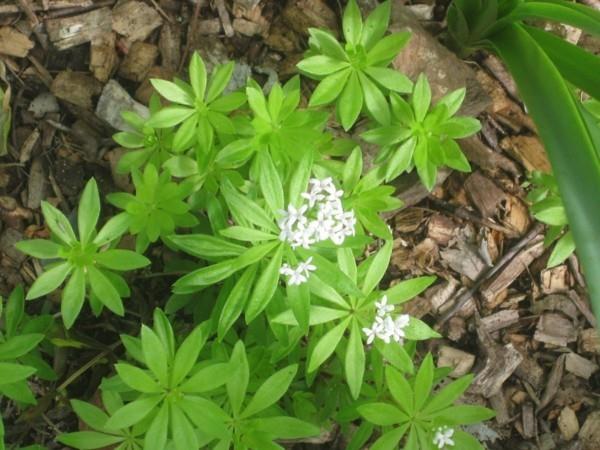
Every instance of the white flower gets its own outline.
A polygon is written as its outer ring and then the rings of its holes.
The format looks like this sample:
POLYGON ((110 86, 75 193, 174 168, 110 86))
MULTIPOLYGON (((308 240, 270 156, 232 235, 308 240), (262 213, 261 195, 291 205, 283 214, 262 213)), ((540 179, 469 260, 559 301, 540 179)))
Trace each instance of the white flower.
POLYGON ((447 446, 454 446, 455 444, 452 438, 454 434, 454 429, 445 426, 443 427, 439 427, 436 431, 435 435, 433 439, 433 444, 437 446, 438 449, 443 449, 447 446))
POLYGON ((376 332, 375 328, 363 328, 362 331, 366 334, 367 338, 367 342, 366 340, 367 345, 368 345, 372 344, 374 340, 377 335, 377 330, 376 332))
POLYGON ((312 261, 313 257, 309 257, 306 261, 300 263, 298 267, 298 270, 302 272, 307 278, 310 276, 310 272, 314 271, 318 268, 316 266, 312 264, 312 261))
POLYGON ((394 319, 393 325, 392 336, 397 343, 402 343, 405 336, 405 332, 404 330, 408 325, 410 321, 409 315, 405 314, 401 314, 394 319))
POLYGON ((387 302, 388 301, 387 296, 384 295, 379 302, 375 302, 375 305, 377 309, 377 315, 380 316, 384 316, 394 310, 394 305, 388 305, 387 302))
POLYGON ((308 205, 303 205, 297 208, 290 204, 287 209, 287 211, 285 210, 280 211, 282 218, 277 222, 281 228, 288 228, 292 227, 295 223, 305 224, 307 221, 305 214, 308 209, 308 205))
POLYGON ((283 264, 280 269, 279 273, 288 277, 287 282, 288 285, 299 285, 305 283, 308 279, 310 275, 310 272, 314 271, 318 268, 312 264, 312 257, 309 257, 305 262, 301 262, 295 269, 287 264, 283 264))

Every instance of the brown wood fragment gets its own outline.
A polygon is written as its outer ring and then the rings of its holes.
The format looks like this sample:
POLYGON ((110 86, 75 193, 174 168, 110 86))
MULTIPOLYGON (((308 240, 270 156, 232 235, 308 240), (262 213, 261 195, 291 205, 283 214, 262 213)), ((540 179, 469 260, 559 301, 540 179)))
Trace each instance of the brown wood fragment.
POLYGON ((522 433, 525 438, 530 439, 536 436, 537 432, 537 426, 535 417, 533 404, 530 402, 525 402, 522 407, 522 421, 523 431, 522 433))
POLYGON ((427 235, 440 245, 447 245, 450 240, 454 237, 457 226, 453 220, 441 214, 435 213, 429 220, 427 228, 427 235))
POLYGON ((173 70, 158 66, 156 66, 151 68, 146 77, 146 78, 140 85, 136 91, 134 96, 136 100, 146 105, 149 104, 150 99, 152 95, 156 92, 154 88, 150 82, 150 80, 156 78, 169 80, 173 78, 176 74, 173 70))
POLYGON ((541 397, 540 402, 538 409, 541 410, 547 406, 553 400, 557 393, 564 373, 564 369, 566 356, 564 354, 559 356, 556 360, 548 377, 544 391, 541 397))
POLYGON ((227 37, 232 37, 234 34, 234 30, 232 26, 228 11, 226 6, 224 0, 215 0, 216 5, 218 14, 222 24, 224 32, 227 37))
POLYGON ((506 200, 506 194, 491 180, 483 175, 478 170, 469 176, 465 182, 464 186, 467 194, 475 206, 484 218, 492 217, 496 214, 501 203, 506 200))
POLYGON ((546 294, 550 294, 563 292, 567 292, 573 284, 573 279, 567 266, 568 265, 562 265, 547 269, 541 271, 541 285, 542 291, 546 294))
POLYGON ((158 12, 153 8, 145 3, 140 1, 133 0, 118 4, 113 10, 112 29, 121 35, 125 36, 130 42, 139 41, 144 41, 149 36, 151 32, 163 23, 163 20, 158 12))
POLYGON ((437 365, 439 367, 452 367, 453 371, 449 375, 450 377, 457 378, 462 376, 470 372, 475 362, 475 357, 474 355, 452 347, 443 345, 439 350, 437 365))
POLYGON ((583 450, 596 450, 599 448, 600 440, 600 411, 592 411, 587 417, 584 423, 579 432, 579 437, 583 443, 583 450))
POLYGON ((92 109, 92 96, 97 95, 102 89, 101 84, 94 78, 85 73, 66 71, 58 73, 53 82, 50 90, 56 97, 69 102, 86 109, 92 109))
POLYGON ((564 440, 569 441, 573 439, 578 433, 580 428, 578 420, 576 414, 568 405, 562 409, 560 414, 558 418, 558 426, 562 436, 564 440))
POLYGON ((41 157, 38 157, 33 160, 29 174, 26 206, 30 209, 36 209, 40 207, 41 202, 45 197, 46 177, 43 163, 41 157))
POLYGON ((0 27, 0 54, 22 58, 27 56, 28 52, 34 47, 34 43, 24 34, 11 27, 5 26, 0 27))
POLYGON ((457 239, 456 248, 447 249, 440 252, 440 254, 442 261, 455 271, 467 277, 472 280, 476 280, 478 277, 486 267, 486 265, 479 253, 477 248, 471 243, 461 238, 457 239))
MULTIPOLYGON (((87 8, 93 6, 93 0, 54 0, 47 4, 47 9, 44 4, 34 3, 30 5, 31 10, 36 12, 41 11, 53 11, 75 7, 80 8, 87 8)), ((16 5, 12 4, 0 4, 0 15, 11 14, 17 14, 21 12, 20 8, 16 5)))
POLYGON ((233 20, 232 26, 235 31, 243 35, 251 37, 257 35, 261 35, 266 31, 264 27, 260 24, 241 18, 237 18, 233 20))
POLYGON ((56 48, 63 50, 88 42, 111 31, 111 10, 105 7, 82 14, 69 17, 46 20, 46 27, 50 39, 56 48))
POLYGON ((505 289, 509 287, 527 268, 537 257, 541 256, 544 251, 544 245, 540 237, 533 240, 531 244, 521 251, 488 282, 485 282, 480 292, 489 309, 495 308, 502 300, 502 295, 505 289))
POLYGON ((27 138, 22 145, 20 149, 19 160, 20 163, 25 163, 30 160, 31 156, 38 147, 40 142, 40 138, 41 134, 38 128, 35 128, 32 132, 27 138))
POLYGON ((569 343, 577 340, 577 333, 571 320, 559 313, 546 312, 539 319, 534 336, 534 339, 540 342, 560 347, 565 347, 569 343))
POLYGON ((288 1, 282 12, 282 17, 286 24, 297 33, 304 35, 308 34, 307 30, 311 27, 328 29, 338 36, 338 21, 336 12, 331 9, 325 0, 297 0, 295 1, 288 1))
POLYGON ((517 310, 503 310, 481 319, 482 324, 486 329, 488 333, 492 333, 501 329, 506 328, 518 322, 519 320, 519 314, 517 310))
POLYGON ((600 355, 600 337, 597 330, 593 328, 589 328, 581 331, 580 337, 579 346, 582 352, 586 353, 590 353, 600 355))
POLYGON ((528 206, 520 199, 512 195, 506 195, 506 201, 503 208, 503 212, 501 220, 511 232, 510 233, 506 233, 508 237, 517 237, 523 235, 529 228, 531 224, 528 206))
POLYGON ((454 54, 444 47, 426 30, 420 24, 418 18, 405 7, 401 1, 393 1, 391 13, 390 32, 407 31, 411 32, 411 38, 407 44, 392 62, 393 67, 414 80, 422 73, 426 74, 431 85, 434 102, 443 96, 456 89, 466 87, 467 91, 466 97, 461 109, 461 114, 470 115, 478 115, 490 105, 490 99, 477 81, 474 71, 460 60, 454 54))
POLYGON ((508 402, 505 395, 502 390, 489 398, 490 405, 496 413, 495 421, 500 425, 504 425, 510 423, 511 419, 508 402))
POLYGON ((493 150, 488 146, 477 136, 472 136, 465 139, 461 139, 459 142, 461 148, 469 160, 481 168, 492 173, 497 173, 500 169, 514 176, 521 176, 521 171, 513 161, 502 154, 493 150))
POLYGON ((536 315, 540 315, 546 311, 558 311, 564 314, 573 320, 577 320, 578 314, 577 308, 567 296, 560 294, 551 294, 540 299, 534 302, 531 308, 531 312, 536 315))
POLYGON ((149 113, 147 108, 143 105, 135 101, 119 83, 114 80, 110 80, 103 89, 96 108, 96 115, 114 128, 121 130, 125 130, 129 128, 120 115, 122 111, 135 111, 143 117, 148 117, 149 113))
POLYGON ((161 29, 158 46, 160 51, 162 66, 171 70, 176 71, 180 63, 181 55, 182 30, 180 24, 176 23, 165 23, 161 29))
POLYGON ((506 136, 500 143, 500 147, 515 159, 521 163, 528 172, 536 171, 540 171, 548 173, 552 171, 552 169, 543 145, 537 136, 506 136))
POLYGON ((124 60, 123 60, 119 69, 119 75, 127 79, 134 81, 142 81, 146 76, 149 71, 154 64, 158 56, 158 47, 154 45, 142 42, 134 42, 124 60))
POLYGON ((533 388, 537 390, 541 388, 544 380, 544 371, 542 367, 538 364, 536 360, 527 353, 522 351, 523 360, 520 364, 515 371, 515 375, 519 377, 521 380, 525 381, 530 384, 533 388))
POLYGON ((465 319, 459 316, 453 316, 448 322, 448 327, 446 335, 448 339, 453 340, 451 341, 457 342, 461 340, 465 335, 467 330, 466 327, 466 323, 465 319))
POLYGON ((118 62, 118 55, 115 47, 116 39, 116 34, 111 31, 97 35, 97 36, 92 39, 90 50, 90 62, 89 67, 95 78, 102 82, 107 82, 114 72, 115 69, 118 62))
POLYGON ((598 370, 598 365, 587 359, 573 352, 567 354, 565 361, 565 368, 568 372, 572 373, 577 376, 586 380, 590 378, 592 374, 598 370))

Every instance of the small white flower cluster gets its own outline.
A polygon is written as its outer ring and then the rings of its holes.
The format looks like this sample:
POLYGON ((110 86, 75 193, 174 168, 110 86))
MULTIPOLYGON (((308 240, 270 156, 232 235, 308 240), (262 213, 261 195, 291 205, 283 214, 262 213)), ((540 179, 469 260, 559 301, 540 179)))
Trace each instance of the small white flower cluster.
POLYGON ((312 257, 309 257, 306 261, 299 263, 295 269, 288 264, 283 264, 280 270, 280 274, 283 275, 288 276, 287 285, 298 285, 302 284, 307 281, 309 276, 311 272, 316 270, 316 266, 312 265, 312 257))
POLYGON ((409 315, 405 314, 401 314, 394 318, 390 315, 394 310, 394 305, 387 305, 387 296, 383 296, 379 302, 374 302, 377 309, 377 315, 374 322, 370 328, 363 328, 363 331, 367 337, 367 344, 371 344, 376 338, 383 340, 386 344, 394 340, 395 342, 402 343, 405 336, 404 331, 410 320, 409 315))
POLYGON ((277 222, 281 230, 280 240, 290 243, 293 249, 301 247, 308 249, 312 244, 330 239, 337 245, 341 245, 347 236, 355 235, 356 218, 353 210, 344 211, 341 199, 344 194, 343 190, 338 190, 333 182, 332 177, 321 180, 313 178, 309 180, 310 190, 301 194, 304 202, 298 209, 289 204, 287 211, 281 211, 282 218, 277 222))
POLYGON ((447 446, 453 446, 456 444, 452 438, 455 430, 446 426, 444 426, 437 428, 433 441, 433 444, 439 449, 443 449, 447 446))

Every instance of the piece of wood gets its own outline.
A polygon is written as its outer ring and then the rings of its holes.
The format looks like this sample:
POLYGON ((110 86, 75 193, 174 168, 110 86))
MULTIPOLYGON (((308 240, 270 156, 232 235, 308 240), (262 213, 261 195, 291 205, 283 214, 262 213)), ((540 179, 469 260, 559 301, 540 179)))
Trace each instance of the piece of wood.
POLYGON ((540 403, 538 406, 538 410, 541 410, 547 406, 553 400, 557 393, 560 386, 560 383, 563 377, 566 355, 562 354, 556 360, 548 377, 545 387, 544 391, 540 399, 540 403))
POLYGON ((33 160, 29 173, 26 206, 30 209, 36 209, 40 207, 41 201, 45 198, 46 180, 46 176, 44 166, 41 157, 38 157, 33 160))
POLYGON ((92 96, 99 94, 102 88, 101 84, 97 80, 86 73, 66 71, 58 73, 52 83, 51 92, 58 98, 69 102, 85 109, 92 109, 92 96))
POLYGON ((137 41, 145 41, 152 31, 161 25, 164 22, 160 15, 155 9, 143 2, 135 0, 132 0, 117 4, 112 12, 112 29, 121 35, 125 36, 130 43, 137 41))
POLYGON ((449 346, 443 345, 445 346, 440 347, 438 355, 437 367, 452 367, 453 369, 449 376, 454 378, 458 378, 465 375, 471 371, 475 361, 475 355, 463 351, 449 346))
POLYGON ((508 136, 500 141, 500 147, 515 159, 522 164, 525 169, 529 172, 536 171, 540 171, 548 173, 552 171, 552 169, 543 145, 537 136, 508 136))
POLYGON ((31 159, 32 155, 37 149, 39 146, 41 134, 39 129, 35 128, 23 143, 21 146, 19 154, 19 162, 23 164, 27 162, 31 159))
POLYGON ((544 370, 537 362, 537 361, 526 352, 522 352, 523 359, 521 363, 515 371, 515 375, 524 381, 530 384, 534 389, 538 390, 542 387, 544 380, 544 370))
POLYGON ((575 353, 572 352, 567 354, 565 361, 565 369, 569 372, 581 378, 588 380, 598 369, 598 365, 591 361, 575 353))
POLYGON ((232 24, 233 30, 243 35, 250 37, 257 35, 261 35, 267 31, 264 26, 258 23, 253 22, 245 19, 239 18, 235 18, 232 24))
POLYGON ((498 424, 502 426, 510 423, 511 419, 508 402, 504 392, 500 391, 488 398, 490 405, 496 413, 495 419, 498 424))
POLYGON ((537 424, 534 412, 534 405, 530 402, 525 402, 522 407, 522 433, 525 438, 530 439, 537 435, 537 424))
POLYGON ((528 207, 522 200, 513 195, 507 194, 506 197, 506 201, 503 205, 503 213, 501 219, 502 222, 511 232, 506 233, 507 237, 513 238, 522 236, 529 228, 531 224, 531 221, 528 207))
POLYGON ((477 171, 471 174, 467 179, 464 184, 465 189, 468 196, 472 202, 484 218, 488 218, 494 216, 498 211, 500 205, 507 197, 504 191, 499 188, 493 181, 486 177, 481 172, 477 171))
POLYGON ((26 57, 29 52, 34 46, 34 42, 32 41, 24 34, 11 27, 5 26, 0 27, 0 54, 21 58, 26 57))
POLYGON ((566 347, 568 343, 575 342, 577 339, 577 332, 571 320, 559 313, 545 312, 540 318, 533 338, 537 341, 554 346, 562 347, 566 347))
POLYGON ((64 50, 90 41, 111 31, 112 21, 112 14, 109 8, 105 7, 74 16, 54 19, 48 19, 45 23, 49 38, 56 48, 60 50, 64 50))
POLYGON ((121 130, 129 130, 128 126, 123 120, 121 116, 121 111, 135 111, 143 117, 148 117, 149 113, 148 108, 134 100, 118 82, 114 80, 110 80, 103 89, 96 108, 96 115, 116 129, 121 130))
POLYGON ((533 239, 529 245, 521 251, 489 281, 484 283, 480 291, 482 297, 485 301, 488 308, 493 309, 502 301, 502 295, 505 289, 509 287, 528 267, 534 260, 543 254, 544 250, 543 240, 540 235, 538 238, 533 239))
POLYGON ((584 329, 580 334, 579 346, 582 352, 600 355, 600 338, 599 334, 597 330, 593 328, 584 329))
POLYGON ((450 92, 457 89, 466 87, 467 92, 465 100, 459 113, 466 115, 476 116, 490 105, 490 99, 477 80, 475 72, 453 53, 439 43, 437 39, 422 27, 418 19, 404 4, 403 0, 394 0, 392 4, 392 11, 389 30, 392 32, 409 31, 411 35, 409 42, 392 62, 393 67, 415 81, 422 72, 426 75, 430 83, 434 102, 450 92))
MULTIPOLYGON (((38 12, 39 11, 54 11, 76 7, 79 9, 82 8, 88 8, 94 5, 93 0, 54 0, 47 4, 47 9, 44 4, 34 3, 30 5, 32 11, 38 12)), ((21 11, 17 5, 13 4, 0 4, 0 15, 9 14, 19 14, 21 11)))
POLYGON ((568 405, 562 409, 557 421, 559 429, 564 440, 569 441, 573 439, 576 436, 580 429, 579 423, 576 414, 568 405))
POLYGON ((485 366, 476 376, 469 390, 470 392, 482 395, 487 398, 491 397, 499 392, 504 382, 511 376, 522 361, 523 358, 511 343, 504 346, 499 346, 491 341, 485 349, 487 353, 485 366))
POLYGON ((325 0, 297 0, 286 2, 286 5, 282 11, 282 17, 285 23, 293 30, 297 33, 303 35, 308 35, 308 28, 312 27, 326 29, 334 33, 337 38, 338 34, 338 15, 329 6, 325 0))
POLYGON ((503 310, 481 319, 481 323, 486 329, 488 333, 492 333, 508 327, 515 324, 519 321, 519 312, 516 310, 503 310))
POLYGON ((500 170, 504 171, 516 177, 521 176, 521 171, 513 161, 502 154, 493 150, 480 139, 479 136, 475 135, 458 141, 461 148, 469 160, 481 168, 492 173, 496 173, 500 170))
POLYGON ((169 69, 159 66, 155 66, 150 69, 147 75, 145 80, 140 84, 134 95, 135 99, 145 105, 149 104, 150 98, 156 91, 149 80, 156 78, 160 79, 171 80, 176 74, 173 70, 169 69))
POLYGON ((543 269, 540 276, 542 292, 546 294, 550 294, 566 292, 573 286, 573 279, 567 266, 565 264, 548 269, 543 269))
POLYGON ((453 220, 446 216, 438 213, 435 213, 429 220, 427 227, 427 233, 428 237, 434 240, 440 245, 447 245, 454 236, 457 228, 457 224, 453 220))
POLYGON ((118 63, 118 57, 115 45, 116 43, 116 34, 109 30, 108 32, 100 34, 94 37, 91 42, 90 53, 90 60, 89 67, 95 78, 104 83, 108 81, 113 74, 118 63))
POLYGON ((119 75, 125 78, 133 81, 140 82, 144 79, 155 62, 158 56, 158 47, 154 45, 142 42, 136 41, 131 46, 125 58, 122 62, 119 69, 119 75))
POLYGON ((162 66, 173 71, 176 71, 180 63, 181 57, 182 29, 180 24, 176 23, 165 23, 161 29, 158 46, 160 51, 162 66))
POLYGON ((232 26, 228 11, 226 6, 224 0, 215 0, 216 5, 218 14, 222 24, 224 32, 227 37, 232 37, 234 34, 234 30, 232 26))
POLYGON ((453 270, 467 277, 472 281, 476 280, 481 273, 485 270, 486 266, 476 246, 469 242, 460 234, 456 240, 456 248, 452 248, 440 251, 440 256, 442 261, 453 270))
POLYGON ((595 450, 599 448, 600 440, 600 411, 592 411, 587 417, 584 423, 579 432, 579 437, 583 444, 583 450, 595 450))

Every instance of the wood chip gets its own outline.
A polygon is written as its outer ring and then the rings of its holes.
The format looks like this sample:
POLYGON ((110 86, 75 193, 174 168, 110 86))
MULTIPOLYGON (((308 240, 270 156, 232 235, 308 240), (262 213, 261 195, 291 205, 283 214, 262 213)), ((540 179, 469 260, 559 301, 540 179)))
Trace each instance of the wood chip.
POLYGON ((484 218, 488 218, 494 216, 498 211, 500 205, 507 197, 504 191, 499 188, 493 181, 486 177, 481 172, 476 171, 469 176, 465 182, 464 186, 467 194, 475 206, 484 218))
POLYGON ((222 24, 224 32, 227 37, 232 37, 234 34, 234 30, 232 26, 229 14, 227 10, 227 6, 225 4, 224 0, 214 0, 216 5, 218 14, 222 24))
POLYGON ((534 336, 534 339, 540 342, 560 347, 566 347, 568 343, 573 342, 577 340, 577 332, 571 320, 559 313, 546 312, 539 319, 534 336))
POLYGON ((158 66, 156 66, 151 68, 147 75, 145 80, 139 86, 134 95, 135 99, 145 105, 149 103, 151 97, 156 91, 150 82, 151 79, 156 78, 168 80, 172 79, 177 74, 173 70, 158 66))
POLYGON ((486 347, 487 354, 485 367, 477 374, 469 390, 474 393, 482 395, 487 398, 491 397, 499 392, 503 384, 513 373, 523 360, 522 356, 511 343, 504 346, 499 346, 490 341, 486 347))
POLYGON ((582 331, 580 337, 579 346, 582 352, 586 353, 590 353, 600 355, 600 337, 597 330, 593 328, 589 328, 582 331))
POLYGON ((481 323, 486 329, 489 334, 494 332, 510 326, 518 322, 519 320, 519 314, 517 310, 503 310, 481 319, 481 323))
POLYGON ((570 407, 567 406, 562 409, 560 414, 558 418, 558 426, 562 436, 564 440, 568 441, 572 440, 576 436, 580 429, 579 423, 577 417, 575 413, 570 407))
POLYGON ((546 294, 550 294, 563 292, 567 292, 573 285, 574 281, 567 266, 568 265, 562 265, 547 269, 541 271, 541 284, 542 292, 546 294))
POLYGON ((52 82, 51 91, 56 97, 69 102, 86 109, 92 109, 92 96, 97 95, 102 89, 101 84, 94 78, 84 73, 67 71, 63 71, 58 74, 52 82))
POLYGON ((596 450, 599 448, 600 440, 600 411, 592 411, 587 417, 584 423, 579 432, 579 436, 582 441, 584 445, 584 450, 596 450))
POLYGON ((27 138, 22 145, 20 149, 19 158, 19 163, 25 163, 29 161, 31 157, 34 152, 38 147, 40 142, 40 132, 38 128, 35 128, 27 138))
POLYGON ((118 33, 126 37, 130 42, 146 40, 152 31, 162 24, 163 20, 159 14, 155 9, 143 2, 133 0, 120 3, 113 9, 112 29, 118 33))
POLYGON ((452 367, 453 371, 448 375, 454 378, 458 378, 470 372, 475 362, 475 357, 474 355, 452 347, 443 345, 439 350, 437 365, 439 367, 452 367))
POLYGON ((546 407, 553 400, 557 393, 564 373, 564 370, 566 355, 563 354, 558 357, 555 362, 549 375, 538 408, 540 410, 546 407))
POLYGON ((573 352, 567 354, 565 361, 565 369, 569 372, 581 378, 588 380, 591 376, 594 373, 599 369, 598 365, 587 359, 573 352))
POLYGON ((500 170, 504 171, 516 177, 521 176, 521 171, 517 165, 513 161, 502 154, 493 150, 488 146, 477 136, 473 136, 458 141, 461 148, 469 160, 484 170, 496 173, 500 170))
POLYGON ((480 292, 482 297, 485 301, 488 308, 492 309, 502 302, 505 289, 509 287, 528 267, 535 259, 542 255, 544 251, 544 246, 541 240, 534 241, 531 244, 521 251, 495 276, 488 282, 484 283, 480 292))
POLYGON ((508 402, 506 397, 502 390, 496 394, 495 394, 488 399, 490 403, 491 409, 492 407, 496 414, 495 420, 500 426, 510 423, 511 419, 508 402))
POLYGON ((543 384, 545 375, 544 370, 537 362, 537 361, 526 352, 522 352, 523 359, 521 363, 515 371, 515 375, 532 386, 537 390, 541 388, 543 384))
POLYGON ((429 220, 427 228, 427 235, 440 245, 447 245, 450 240, 455 236, 455 231, 458 225, 453 220, 442 214, 436 213, 429 220))
POLYGON ((119 69, 119 75, 130 80, 139 82, 143 80, 157 59, 159 51, 157 46, 142 42, 134 42, 128 52, 119 69))
POLYGON ((27 199, 26 206, 30 209, 39 209, 41 202, 45 197, 46 177, 45 171, 41 157, 38 157, 33 160, 29 173, 27 192, 27 199))
POLYGON ((121 116, 121 111, 129 111, 133 110, 144 117, 148 117, 149 113, 148 108, 134 100, 118 82, 114 80, 110 80, 103 89, 96 109, 96 115, 116 129, 120 130, 124 130, 128 129, 127 125, 123 120, 121 116))
POLYGON ((330 8, 325 0, 297 0, 295 1, 288 1, 282 12, 282 17, 287 25, 297 33, 307 35, 307 31, 310 27, 327 29, 333 32, 336 37, 338 34, 338 17, 335 11, 330 8))
POLYGON ((534 412, 534 405, 530 402, 525 402, 522 407, 522 423, 523 431, 522 433, 525 438, 530 439, 537 435, 537 424, 534 412))
POLYGON ((529 172, 534 171, 540 171, 548 173, 552 171, 552 169, 543 145, 537 136, 509 136, 502 139, 499 146, 515 159, 522 164, 525 169, 529 172))
POLYGON ((23 234, 19 231, 15 229, 11 228, 7 228, 0 236, 0 252, 11 259, 13 264, 17 267, 24 262, 27 256, 23 253, 16 249, 15 244, 23 240, 24 238, 23 234))
POLYGON ((167 22, 162 26, 160 34, 158 46, 160 51, 162 67, 175 71, 178 69, 180 63, 181 55, 182 30, 180 24, 167 22))
POLYGON ((115 47, 116 41, 116 34, 111 31, 100 34, 92 39, 90 50, 90 62, 89 67, 95 78, 104 83, 107 82, 114 72, 118 62, 118 55, 115 47))
POLYGON ((34 47, 34 43, 24 34, 11 27, 5 26, 0 27, 0 54, 22 58, 27 56, 28 52, 34 47))
POLYGON ((56 48, 63 50, 91 41, 111 31, 112 17, 111 10, 106 7, 78 15, 69 17, 46 20, 46 28, 50 39, 56 48))

